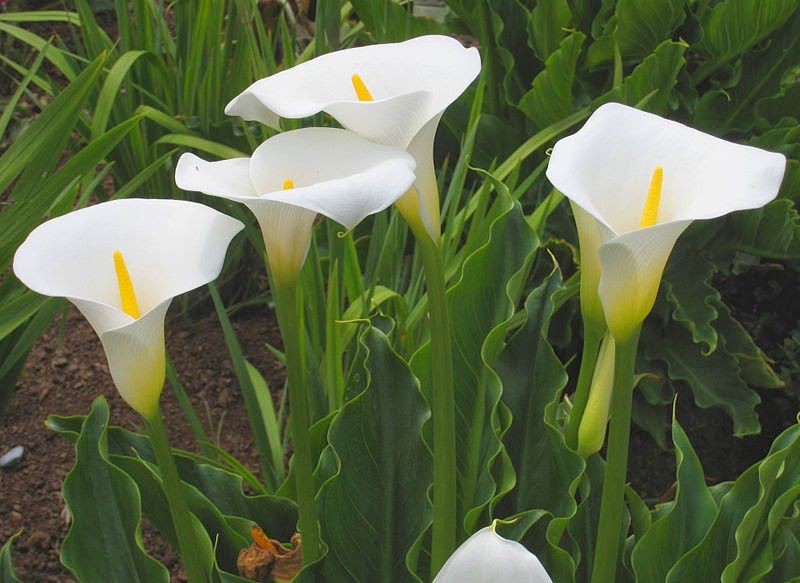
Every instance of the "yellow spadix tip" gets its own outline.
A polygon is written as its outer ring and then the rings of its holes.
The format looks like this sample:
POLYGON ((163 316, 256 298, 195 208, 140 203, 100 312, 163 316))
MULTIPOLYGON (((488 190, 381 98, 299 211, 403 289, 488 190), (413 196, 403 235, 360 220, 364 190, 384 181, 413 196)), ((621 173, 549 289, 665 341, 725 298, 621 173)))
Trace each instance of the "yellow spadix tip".
POLYGON ((351 77, 352 83, 359 101, 371 101, 374 99, 360 76, 355 72, 351 77))
POLYGON ((295 188, 293 180, 289 178, 288 178, 283 181, 282 188, 285 190, 291 189, 295 188))
POLYGON ((119 291, 122 310, 132 317, 137 319, 140 317, 140 313, 132 281, 122 254, 118 249, 113 254, 115 269, 119 291))
POLYGON ((654 170, 652 176, 640 222, 640 227, 649 227, 655 225, 657 222, 663 183, 663 167, 657 166, 654 170))

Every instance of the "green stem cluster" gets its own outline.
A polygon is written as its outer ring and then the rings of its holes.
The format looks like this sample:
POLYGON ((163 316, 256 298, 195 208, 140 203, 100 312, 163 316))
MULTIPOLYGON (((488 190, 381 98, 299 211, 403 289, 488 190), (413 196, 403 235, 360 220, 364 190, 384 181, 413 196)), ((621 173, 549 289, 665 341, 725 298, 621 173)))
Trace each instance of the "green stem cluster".
POLYGON ((297 277, 290 280, 281 282, 273 280, 276 308, 283 341, 286 362, 290 412, 290 427, 293 449, 293 464, 297 502, 299 509, 299 525, 302 538, 304 563, 308 564, 318 559, 320 555, 320 540, 316 509, 312 454, 309 435, 310 419, 307 387, 305 383, 300 338, 302 327, 302 316, 298 300, 298 286, 297 277))
POLYGON ((632 400, 634 384, 634 369, 640 329, 637 329, 628 339, 617 341, 614 374, 614 382, 606 463, 603 484, 599 524, 592 573, 592 583, 606 583, 615 581, 616 570, 619 561, 621 542, 624 537, 623 526, 624 495, 626 479, 631 419, 632 400))
POLYGON ((208 578, 203 567, 203 556, 204 552, 192 523, 192 519, 183 492, 177 469, 172 454, 165 426, 158 407, 153 414, 144 417, 150 438, 151 444, 161 473, 163 486, 167 500, 171 517, 175 530, 179 551, 189 583, 207 583, 208 578))
POLYGON ((425 233, 419 233, 417 239, 422 260, 428 294, 428 305, 430 317, 431 347, 431 368, 432 380, 431 401, 433 432, 433 508, 431 572, 433 578, 455 549, 457 526, 455 407, 453 380, 452 353, 442 248, 425 233))

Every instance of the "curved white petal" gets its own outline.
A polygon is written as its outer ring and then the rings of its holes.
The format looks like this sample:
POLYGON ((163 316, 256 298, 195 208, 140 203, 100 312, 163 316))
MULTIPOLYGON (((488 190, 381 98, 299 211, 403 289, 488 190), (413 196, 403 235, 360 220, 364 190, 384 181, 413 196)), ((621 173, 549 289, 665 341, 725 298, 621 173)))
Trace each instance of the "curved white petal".
POLYGON ((317 216, 316 212, 302 207, 269 200, 257 200, 246 204, 258 220, 261 229, 270 266, 274 277, 281 281, 287 281, 297 277, 305 260, 311 242, 313 222, 317 216))
POLYGON ((111 375, 115 385, 123 399, 133 408, 146 417, 150 417, 156 412, 165 377, 165 358, 164 321, 171 299, 167 299, 138 319, 124 326, 99 334, 108 362, 111 375))
POLYGON ((434 583, 483 583, 492 582, 515 583, 553 583, 537 558, 519 543, 502 538, 489 526, 475 533, 453 553, 434 579, 434 583))
POLYGON ((666 262, 678 237, 692 222, 685 220, 661 224, 627 233, 611 240, 600 247, 599 254, 601 269, 601 276, 598 290, 609 329, 618 341, 626 340, 643 321, 653 307, 666 262))
POLYGON ((277 135, 261 144, 253 154, 250 166, 251 179, 260 199, 290 204, 320 213, 351 229, 367 216, 385 210, 415 182, 414 159, 401 149, 375 144, 349 131, 329 128, 306 128, 277 135), (294 188, 284 189, 283 184, 288 179, 292 181, 294 188))
MULTIPOLYGON (((359 116, 369 117, 374 126, 390 123, 403 124, 406 128, 401 133, 411 138, 427 121, 441 112, 461 94, 480 71, 480 57, 476 48, 467 49, 452 37, 430 35, 402 42, 359 47, 326 54, 256 82, 229 103, 225 110, 226 114, 259 121, 276 128, 280 117, 301 118, 326 110, 346 127, 356 130, 359 116), (394 118, 382 119, 379 114, 394 110, 396 103, 386 108, 380 103, 401 96, 425 91, 430 95, 415 104, 416 111, 405 119, 394 118), (373 98, 372 102, 359 102, 352 84, 353 73, 361 77, 373 98), (345 104, 354 104, 357 108, 341 107, 345 104)), ((374 132, 390 134, 378 129, 374 132)))
POLYGON ((212 162, 208 162, 191 153, 183 153, 179 159, 175 172, 176 185, 183 190, 197 191, 242 202, 258 194, 253 186, 250 176, 250 158, 238 158, 212 162))
POLYGON ((156 410, 165 374, 163 321, 173 297, 209 282, 219 275, 228 243, 243 226, 240 222, 210 208, 193 202, 168 200, 123 199, 92 206, 46 222, 33 231, 17 251, 14 260, 14 272, 20 280, 34 290, 45 295, 66 297, 75 303, 99 335, 105 350, 113 380, 123 398, 136 410, 149 417, 156 410), (137 320, 122 310, 114 258, 116 250, 121 251, 131 278, 141 316, 137 320))
POLYGON ((229 242, 243 226, 240 222, 201 204, 186 201, 145 199, 123 199, 103 203, 79 210, 46 222, 35 229, 17 251, 14 260, 14 271, 18 278, 30 288, 45 295, 66 297, 79 303, 99 333, 131 321, 121 310, 118 287, 112 254, 118 249, 122 252, 133 282, 140 310, 143 315, 166 300, 211 281, 219 274, 229 242), (111 315, 112 309, 121 312, 116 316, 111 315))
POLYGON ((785 170, 785 157, 779 154, 725 141, 681 124, 616 103, 602 105, 591 117, 581 130, 557 143, 550 158, 547 175, 551 182, 568 197, 619 234, 638 228, 653 171, 658 166, 663 167, 663 187, 657 223, 712 218, 737 210, 761 207, 776 196, 785 170))

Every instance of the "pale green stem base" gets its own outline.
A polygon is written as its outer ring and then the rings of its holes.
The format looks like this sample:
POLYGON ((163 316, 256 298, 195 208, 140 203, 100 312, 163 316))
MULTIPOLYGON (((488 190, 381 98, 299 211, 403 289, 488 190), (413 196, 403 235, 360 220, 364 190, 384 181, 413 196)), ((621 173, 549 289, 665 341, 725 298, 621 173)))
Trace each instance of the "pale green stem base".
POLYGON ((299 509, 299 525, 302 538, 304 564, 312 563, 320 557, 320 542, 315 499, 315 488, 313 476, 313 464, 309 434, 310 420, 307 388, 304 381, 300 336, 302 328, 302 318, 298 303, 298 286, 296 278, 290 281, 279 282, 273 279, 273 288, 279 323, 284 344, 284 352, 286 361, 290 414, 290 429, 293 447, 293 464, 297 502, 299 509))
POLYGON ((581 364, 571 411, 567 423, 565 434, 566 443, 572 450, 577 450, 580 423, 589 398, 592 380, 598 357, 599 349, 603 334, 594 327, 584 324, 584 333, 583 348, 581 356, 581 364))
POLYGON ((635 331, 627 340, 617 341, 614 374, 614 384, 611 408, 611 416, 598 531, 591 579, 592 583, 609 583, 615 581, 616 571, 620 556, 620 544, 625 535, 622 531, 623 523, 624 493, 626 480, 633 390, 634 386, 634 371, 640 328, 635 331))
POLYGON ((415 233, 420 250, 427 287, 431 337, 431 351, 433 448, 433 512, 431 566, 431 577, 433 578, 455 549, 457 526, 456 453, 455 424, 455 403, 453 383, 452 353, 443 260, 441 247, 432 241, 426 233, 415 233))
POLYGON ((176 535, 179 551, 189 583, 206 583, 208 580, 203 567, 202 547, 197 539, 187 504, 182 491, 180 480, 169 443, 166 428, 161 417, 160 410, 156 409, 152 415, 144 417, 150 438, 151 444, 161 473, 163 486, 176 535))

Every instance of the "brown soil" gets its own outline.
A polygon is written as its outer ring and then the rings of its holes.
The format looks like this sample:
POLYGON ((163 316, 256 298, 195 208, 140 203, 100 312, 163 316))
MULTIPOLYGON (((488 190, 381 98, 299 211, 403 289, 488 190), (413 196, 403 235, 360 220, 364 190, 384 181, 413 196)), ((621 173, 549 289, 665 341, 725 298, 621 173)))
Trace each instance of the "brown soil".
MULTIPOLYGON (((74 308, 70 307, 65 319, 57 320, 34 346, 5 417, 0 423, 0 455, 18 444, 26 448, 22 462, 11 470, 0 470, 0 544, 17 531, 24 529, 14 546, 13 559, 18 578, 28 583, 75 581, 59 561, 59 548, 68 529, 60 491, 63 480, 74 463, 74 448, 71 442, 47 429, 43 424, 48 414, 87 414, 94 399, 101 393, 108 399, 113 423, 135 430, 142 429, 141 418, 119 397, 113 386, 100 342, 90 326, 74 308)), ((214 315, 193 321, 177 316, 167 322, 167 347, 176 371, 208 433, 213 438, 219 428, 219 445, 239 459, 252 471, 258 472, 258 456, 248 433, 239 429, 248 426, 244 404, 218 321, 214 315)), ((267 350, 265 342, 277 343, 278 333, 273 313, 260 310, 234 317, 233 324, 246 357, 260 370, 273 389, 283 385, 283 368, 267 350)), ((174 447, 199 451, 170 388, 165 387, 162 397, 162 410, 174 447)), ((145 548, 172 570, 175 582, 182 580, 175 555, 153 530, 145 527, 145 548)))

